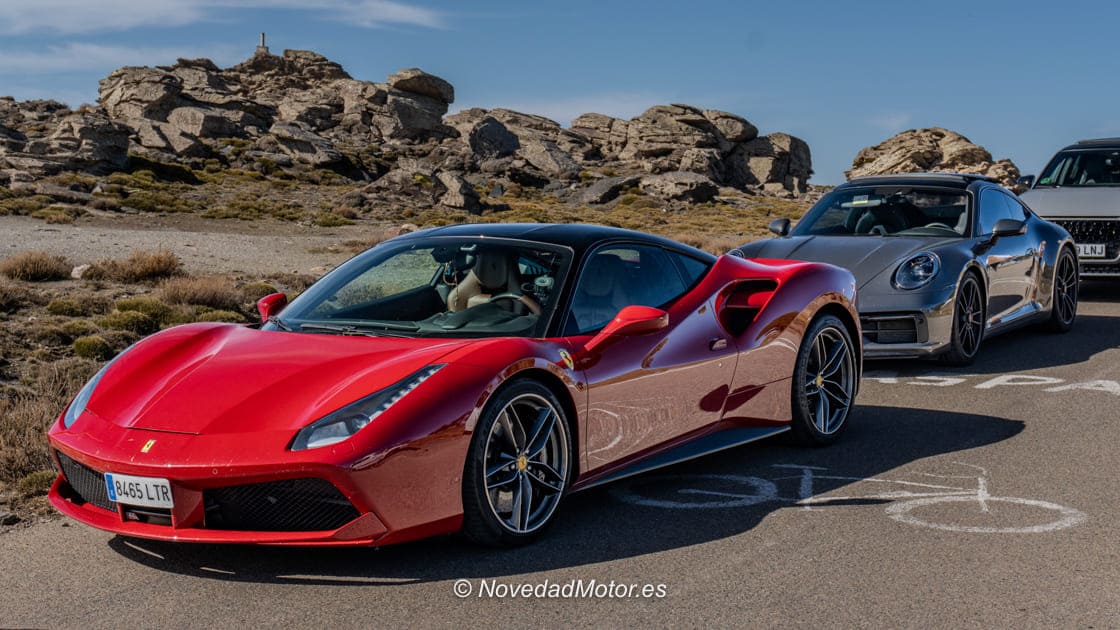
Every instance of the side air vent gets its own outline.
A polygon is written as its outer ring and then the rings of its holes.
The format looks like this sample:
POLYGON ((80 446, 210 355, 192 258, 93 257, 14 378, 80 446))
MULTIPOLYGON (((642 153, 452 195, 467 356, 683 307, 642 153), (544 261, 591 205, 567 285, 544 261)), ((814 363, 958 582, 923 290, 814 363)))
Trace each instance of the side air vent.
POLYGON ((764 279, 739 281, 726 289, 719 295, 717 310, 720 322, 731 335, 736 336, 742 335, 773 296, 778 284, 774 280, 764 279))

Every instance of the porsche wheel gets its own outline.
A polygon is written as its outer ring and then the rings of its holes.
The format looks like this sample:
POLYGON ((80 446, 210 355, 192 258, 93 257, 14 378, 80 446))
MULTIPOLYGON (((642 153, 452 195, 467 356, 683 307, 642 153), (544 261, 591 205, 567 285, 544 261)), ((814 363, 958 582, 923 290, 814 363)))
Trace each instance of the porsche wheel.
POLYGON ((537 537, 551 521, 570 483, 572 460, 571 432, 563 407, 550 390, 536 381, 524 380, 510 385, 494 396, 483 413, 475 429, 465 469, 463 487, 464 511, 463 533, 473 541, 494 546, 513 546, 527 543, 537 537))
POLYGON ((792 388, 792 401, 793 417, 791 432, 795 442, 808 445, 823 445, 835 441, 846 426, 846 420, 854 403, 858 373, 853 342, 844 324, 836 316, 824 315, 814 320, 803 339, 796 362, 792 388))
POLYGON ((1076 317, 1079 286, 1079 273, 1076 260, 1070 249, 1061 249, 1055 268, 1053 283, 1053 295, 1051 309, 1051 316, 1047 323, 1047 328, 1054 332, 1064 333, 1072 329, 1076 317))
POLYGON ((964 276, 959 286, 954 304, 952 334, 948 351, 943 356, 944 361, 952 365, 962 366, 971 364, 975 359, 983 339, 985 316, 985 307, 978 280, 971 272, 964 276))

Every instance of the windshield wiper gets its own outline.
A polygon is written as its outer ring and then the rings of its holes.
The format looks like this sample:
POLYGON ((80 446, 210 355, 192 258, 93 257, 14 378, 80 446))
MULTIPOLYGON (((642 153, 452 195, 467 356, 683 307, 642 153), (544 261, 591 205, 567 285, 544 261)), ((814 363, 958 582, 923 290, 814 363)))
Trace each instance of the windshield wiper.
POLYGON ((276 326, 280 329, 287 332, 291 332, 294 330, 282 321, 278 316, 271 316, 267 318, 266 322, 272 324, 276 326))
POLYGON ((411 326, 404 324, 392 324, 385 322, 353 324, 332 324, 307 322, 300 324, 300 331, 313 331, 330 332, 343 335, 399 337, 404 338, 411 337, 405 332, 415 332, 419 330, 419 326, 411 326))

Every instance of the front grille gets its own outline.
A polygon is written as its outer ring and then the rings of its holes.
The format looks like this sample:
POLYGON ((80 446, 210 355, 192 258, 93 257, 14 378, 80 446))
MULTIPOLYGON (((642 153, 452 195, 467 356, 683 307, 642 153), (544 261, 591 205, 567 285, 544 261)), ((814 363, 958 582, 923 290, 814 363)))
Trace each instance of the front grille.
POLYGON ((1109 263, 1093 263, 1086 261, 1082 261, 1080 268, 1080 275, 1091 276, 1097 275, 1104 276, 1120 276, 1120 263, 1111 262, 1109 263))
POLYGON ((908 314, 907 316, 887 317, 861 318, 861 325, 864 338, 866 342, 884 344, 914 343, 918 342, 918 335, 917 324, 914 316, 908 314))
POLYGON ((205 527, 212 529, 255 531, 317 531, 337 529, 360 515, 355 507, 330 483, 323 479, 306 478, 301 479, 217 488, 204 491, 205 527))
POLYGON ((109 500, 108 493, 103 474, 96 471, 76 461, 61 452, 57 452, 58 459, 67 483, 77 497, 82 501, 110 511, 116 511, 116 505, 109 500))
POLYGON ((1051 221, 1067 230, 1073 238, 1076 243, 1095 244, 1105 244, 1106 253, 1105 258, 1109 260, 1113 260, 1120 256, 1120 220, 1110 219, 1053 219, 1051 221))

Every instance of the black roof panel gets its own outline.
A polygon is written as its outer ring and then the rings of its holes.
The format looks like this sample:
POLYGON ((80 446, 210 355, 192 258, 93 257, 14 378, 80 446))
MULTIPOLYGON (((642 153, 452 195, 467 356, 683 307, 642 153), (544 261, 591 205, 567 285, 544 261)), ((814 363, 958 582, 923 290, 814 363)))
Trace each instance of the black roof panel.
POLYGON ((841 185, 876 184, 900 184, 919 185, 923 184, 944 186, 949 185, 954 185, 964 188, 977 181, 990 182, 997 182, 992 178, 984 175, 961 173, 937 172, 922 172, 918 173, 903 173, 867 176, 855 178, 841 185))

